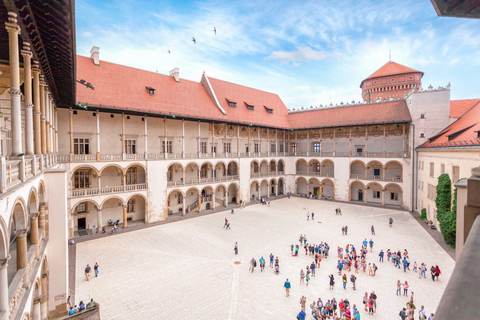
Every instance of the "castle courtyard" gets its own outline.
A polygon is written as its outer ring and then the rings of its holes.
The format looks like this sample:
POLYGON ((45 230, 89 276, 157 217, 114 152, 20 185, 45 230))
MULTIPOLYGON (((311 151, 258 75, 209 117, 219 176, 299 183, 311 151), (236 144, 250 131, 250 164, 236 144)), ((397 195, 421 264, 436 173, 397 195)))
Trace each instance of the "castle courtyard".
MULTIPOLYGON (((334 297, 339 301, 346 298, 360 309, 362 319, 395 319, 408 300, 403 296, 396 296, 396 281, 408 282, 415 295, 416 315, 423 304, 428 314, 435 310, 454 267, 454 261, 431 237, 408 212, 388 209, 293 197, 273 201, 270 206, 258 204, 235 210, 233 215, 227 211, 76 244, 76 303, 94 298, 101 306, 101 319, 295 319, 300 309, 299 299, 303 295, 307 297, 307 319, 311 319, 309 305, 320 297, 324 303, 334 297), (372 277, 360 270, 357 276, 357 290, 353 291, 350 280, 345 291, 336 268, 336 249, 353 243, 359 249, 364 238, 374 239, 373 253, 367 253, 367 261, 378 265, 377 275, 372 277), (320 268, 307 286, 299 285, 300 271, 313 261, 312 256, 305 256, 302 249, 298 257, 291 257, 290 244, 298 244, 300 234, 306 234, 309 243, 327 242, 330 247, 330 257, 322 260, 320 268), (412 265, 406 273, 387 262, 378 262, 380 249, 408 250, 412 265), (377 312, 373 317, 363 310, 362 295, 376 291, 378 298, 377 312), (87 263, 92 267, 97 261, 100 267, 99 276, 87 282, 83 272, 87 263), (263 256, 267 262, 263 273, 258 266, 253 273, 249 273, 249 262, 254 256, 257 261, 263 256), (412 271, 414 262, 427 264, 427 279, 421 279, 412 271), (276 275, 267 261, 271 252, 280 259, 280 275, 276 275), (442 274, 438 282, 432 282, 429 271, 432 264, 440 267, 442 274), (286 297, 283 285, 287 277, 292 285, 290 297, 286 297), (334 274, 336 283, 333 292, 328 287, 330 274, 334 274), (306 220, 306 211, 315 212, 315 221, 306 220), (223 229, 225 217, 230 221, 231 230, 223 229), (342 236, 341 227, 348 224, 348 236, 342 236), (234 256, 234 242, 238 242, 239 254, 234 256), (394 218, 393 229, 388 226, 388 217, 394 218), (370 226, 375 225, 376 235, 371 237, 370 226), (342 215, 334 215, 337 207, 342 208, 342 215)), ((348 277, 355 271, 347 272, 348 277)))

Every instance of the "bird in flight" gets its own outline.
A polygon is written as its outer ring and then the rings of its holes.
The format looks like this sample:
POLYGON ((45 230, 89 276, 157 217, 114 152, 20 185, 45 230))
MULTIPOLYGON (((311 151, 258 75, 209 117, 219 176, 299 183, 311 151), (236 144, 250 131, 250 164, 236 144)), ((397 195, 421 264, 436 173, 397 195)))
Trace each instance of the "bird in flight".
POLYGON ((169 55, 171 53, 169 49, 168 50, 169 55))
POLYGON ((215 25, 213 30, 216 36, 216 28, 215 25))
POLYGON ((192 37, 192 40, 194 44, 196 44, 196 40, 195 37, 192 37))

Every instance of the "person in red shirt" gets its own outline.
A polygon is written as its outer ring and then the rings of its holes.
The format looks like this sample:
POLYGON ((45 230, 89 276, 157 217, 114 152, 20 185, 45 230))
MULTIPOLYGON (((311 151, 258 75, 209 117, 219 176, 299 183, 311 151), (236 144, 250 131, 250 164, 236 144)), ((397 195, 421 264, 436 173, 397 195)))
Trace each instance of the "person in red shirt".
POLYGON ((343 299, 342 299, 339 304, 338 306, 340 310, 340 318, 342 318, 345 311, 345 307, 346 307, 343 299))

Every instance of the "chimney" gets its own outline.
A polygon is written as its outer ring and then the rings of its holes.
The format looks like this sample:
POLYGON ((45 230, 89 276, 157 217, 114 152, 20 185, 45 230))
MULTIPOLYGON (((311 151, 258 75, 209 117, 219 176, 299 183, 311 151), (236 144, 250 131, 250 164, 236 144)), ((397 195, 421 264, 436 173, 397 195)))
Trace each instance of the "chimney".
POLYGON ((99 66, 99 47, 95 46, 93 46, 90 52, 92 60, 93 60, 94 65, 99 66))
POLYGON ((170 71, 170 75, 171 77, 172 75, 176 82, 179 82, 179 68, 175 68, 170 71))

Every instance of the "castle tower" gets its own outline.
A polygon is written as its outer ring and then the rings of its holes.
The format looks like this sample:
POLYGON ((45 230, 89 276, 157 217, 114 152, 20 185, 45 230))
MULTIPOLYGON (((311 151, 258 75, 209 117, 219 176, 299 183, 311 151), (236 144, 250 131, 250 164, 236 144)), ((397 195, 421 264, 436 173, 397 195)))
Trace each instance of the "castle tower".
POLYGON ((418 90, 421 86, 421 80, 424 73, 391 61, 389 61, 371 75, 361 82, 360 88, 362 89, 362 97, 365 102, 372 102, 388 100, 399 97, 403 98, 406 93, 413 89, 418 90))

